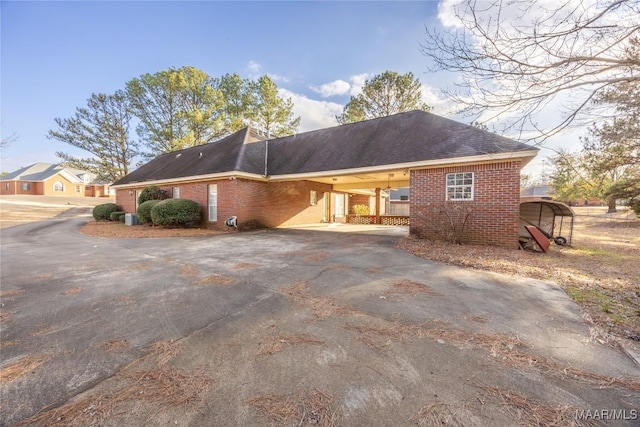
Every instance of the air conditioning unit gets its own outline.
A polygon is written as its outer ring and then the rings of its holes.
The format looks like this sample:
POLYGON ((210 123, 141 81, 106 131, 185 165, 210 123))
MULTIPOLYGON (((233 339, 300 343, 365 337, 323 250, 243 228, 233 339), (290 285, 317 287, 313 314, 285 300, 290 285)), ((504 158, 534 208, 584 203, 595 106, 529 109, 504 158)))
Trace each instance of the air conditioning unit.
POLYGON ((139 225, 140 223, 137 214, 131 213, 126 213, 125 216, 125 224, 126 226, 130 226, 139 225))

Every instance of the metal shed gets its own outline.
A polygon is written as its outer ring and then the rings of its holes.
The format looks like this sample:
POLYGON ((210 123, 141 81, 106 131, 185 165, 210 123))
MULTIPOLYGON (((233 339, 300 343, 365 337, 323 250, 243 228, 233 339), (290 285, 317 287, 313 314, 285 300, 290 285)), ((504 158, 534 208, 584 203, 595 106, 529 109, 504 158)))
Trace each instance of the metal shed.
POLYGON ((571 245, 575 213, 568 205, 560 202, 545 200, 529 201, 520 203, 520 217, 519 238, 529 239, 531 237, 524 226, 537 226, 549 239, 553 238, 555 243, 559 245, 571 245))

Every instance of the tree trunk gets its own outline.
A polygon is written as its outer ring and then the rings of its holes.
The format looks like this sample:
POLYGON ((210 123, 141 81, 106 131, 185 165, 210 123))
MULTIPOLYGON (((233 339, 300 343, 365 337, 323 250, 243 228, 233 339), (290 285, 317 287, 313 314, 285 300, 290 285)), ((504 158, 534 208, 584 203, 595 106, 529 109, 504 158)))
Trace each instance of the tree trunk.
POLYGON ((614 198, 609 198, 607 201, 608 209, 607 213, 613 213, 617 212, 616 205, 616 199, 614 198))

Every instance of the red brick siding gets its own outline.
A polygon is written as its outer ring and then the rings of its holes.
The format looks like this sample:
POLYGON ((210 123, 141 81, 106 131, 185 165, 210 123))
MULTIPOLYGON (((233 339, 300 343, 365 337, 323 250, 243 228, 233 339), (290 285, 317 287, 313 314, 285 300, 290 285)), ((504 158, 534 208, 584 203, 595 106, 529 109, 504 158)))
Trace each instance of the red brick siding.
MULTIPOLYGON (((322 222, 324 215, 324 202, 323 198, 331 189, 330 185, 323 184, 307 181, 285 182, 265 182, 240 179, 224 179, 220 180, 191 183, 182 183, 178 185, 160 186, 171 195, 171 187, 180 186, 180 198, 194 200, 201 205, 203 223, 214 229, 225 229, 224 220, 231 216, 237 216, 239 224, 250 220, 254 220, 266 226, 272 227, 284 225, 296 225, 322 222), (217 184, 218 222, 208 222, 208 184, 217 184), (314 206, 310 205, 310 190, 318 191, 318 203, 314 206)), ((130 189, 117 189, 116 194, 116 202, 120 208, 127 212, 135 212, 135 191, 141 191, 144 187, 130 189), (129 194, 131 189, 133 194, 129 194)))
POLYGON ((415 170, 411 171, 410 208, 411 233, 427 238, 439 238, 430 229, 428 210, 445 201, 446 183, 446 174, 460 172, 474 172, 474 201, 449 202, 471 206, 471 212, 464 237, 467 242, 513 247, 517 247, 518 241, 519 213, 519 178, 521 166, 521 161, 415 170))

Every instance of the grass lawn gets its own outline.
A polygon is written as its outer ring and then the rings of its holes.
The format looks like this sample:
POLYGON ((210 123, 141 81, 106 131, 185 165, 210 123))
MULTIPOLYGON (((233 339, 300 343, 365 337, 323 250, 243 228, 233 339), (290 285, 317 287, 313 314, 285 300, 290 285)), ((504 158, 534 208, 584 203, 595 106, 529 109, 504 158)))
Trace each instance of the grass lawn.
POLYGON ((543 253, 473 245, 460 245, 408 238, 400 242, 399 246, 421 257, 450 264, 556 282, 582 307, 586 316, 603 332, 635 340, 640 340, 640 221, 627 211, 606 215, 606 208, 580 207, 575 209, 576 215, 572 246, 564 247, 552 245, 548 253, 543 253))

